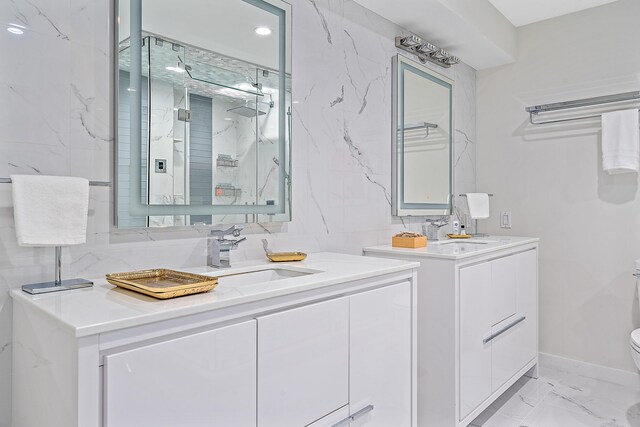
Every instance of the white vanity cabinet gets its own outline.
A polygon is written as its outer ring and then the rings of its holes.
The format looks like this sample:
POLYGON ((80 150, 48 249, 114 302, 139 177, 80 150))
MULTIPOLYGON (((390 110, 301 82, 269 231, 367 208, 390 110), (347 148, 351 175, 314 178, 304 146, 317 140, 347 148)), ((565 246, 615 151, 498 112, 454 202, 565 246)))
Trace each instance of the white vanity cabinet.
POLYGON ((524 374, 537 375, 538 347, 538 246, 536 238, 503 237, 491 236, 478 243, 446 243, 441 246, 430 243, 427 248, 407 249, 378 246, 364 249, 366 255, 416 261, 420 262, 418 286, 418 426, 423 427, 465 427, 524 374))
POLYGON ((275 283, 217 290, 211 293, 161 301, 98 284, 92 289, 33 297, 14 291, 14 354, 13 427, 173 427, 177 426, 266 427, 413 427, 417 426, 416 383, 416 269, 418 264, 341 255, 316 264, 326 271, 334 263, 350 272, 311 278, 296 286, 300 278, 283 279, 276 294, 275 283), (232 302, 220 305, 227 294, 232 302), (266 292, 246 296, 263 288, 266 292))

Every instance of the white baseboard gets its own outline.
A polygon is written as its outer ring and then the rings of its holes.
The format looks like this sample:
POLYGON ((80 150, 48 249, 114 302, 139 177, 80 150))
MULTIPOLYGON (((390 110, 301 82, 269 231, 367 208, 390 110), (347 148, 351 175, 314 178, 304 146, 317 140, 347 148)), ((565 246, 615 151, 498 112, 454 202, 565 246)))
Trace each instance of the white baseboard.
POLYGON ((540 352, 539 355, 539 361, 540 367, 543 371, 539 375, 544 376, 544 369, 549 368, 571 373, 587 377, 618 384, 631 388, 640 390, 640 372, 633 372, 592 364, 585 362, 566 358, 559 356, 540 352))

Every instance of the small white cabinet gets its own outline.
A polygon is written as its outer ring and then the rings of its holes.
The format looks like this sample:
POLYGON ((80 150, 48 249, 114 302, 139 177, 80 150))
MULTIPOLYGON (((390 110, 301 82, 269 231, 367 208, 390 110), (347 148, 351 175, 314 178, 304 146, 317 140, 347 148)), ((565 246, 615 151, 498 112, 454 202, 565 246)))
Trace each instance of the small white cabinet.
POLYGON ((538 358, 538 239, 528 238, 490 236, 487 244, 435 245, 419 249, 405 249, 380 246, 364 249, 366 255, 420 262, 417 296, 418 311, 417 334, 418 349, 417 364, 418 426, 423 427, 465 427, 519 378, 528 372, 534 376, 538 358))
POLYGON ((256 381, 256 322, 253 320, 225 327, 110 354, 104 357, 104 427, 137 427, 146 426, 163 427, 188 426, 192 427, 225 426, 250 427, 256 425, 255 385, 256 381))

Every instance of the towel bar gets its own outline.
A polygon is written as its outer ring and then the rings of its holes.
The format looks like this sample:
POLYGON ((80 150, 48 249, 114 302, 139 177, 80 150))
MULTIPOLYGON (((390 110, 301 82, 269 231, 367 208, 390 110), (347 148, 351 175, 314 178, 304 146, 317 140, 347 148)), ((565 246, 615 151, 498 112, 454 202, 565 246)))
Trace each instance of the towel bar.
MULTIPOLYGON (((112 182, 108 181, 89 181, 89 185, 91 186, 102 187, 110 187, 112 186, 112 182)), ((8 184, 12 182, 10 178, 0 178, 0 183, 4 183, 8 184)))
MULTIPOLYGON (((477 219, 473 219, 474 223, 474 236, 477 237, 488 237, 489 235, 485 233, 478 233, 477 229, 478 225, 478 221, 477 219)), ((465 193, 463 193, 458 195, 461 197, 467 197, 467 194, 465 193)), ((492 197, 495 195, 491 193, 486 194, 490 197, 492 197)))
POLYGON ((603 96, 573 100, 526 107, 525 111, 529 113, 529 120, 532 125, 540 125, 573 121, 578 120, 597 118, 601 116, 601 113, 582 116, 556 119, 537 122, 533 120, 533 116, 538 116, 539 113, 552 112, 576 108, 588 107, 607 104, 633 101, 637 102, 640 101, 640 91, 629 92, 603 96))

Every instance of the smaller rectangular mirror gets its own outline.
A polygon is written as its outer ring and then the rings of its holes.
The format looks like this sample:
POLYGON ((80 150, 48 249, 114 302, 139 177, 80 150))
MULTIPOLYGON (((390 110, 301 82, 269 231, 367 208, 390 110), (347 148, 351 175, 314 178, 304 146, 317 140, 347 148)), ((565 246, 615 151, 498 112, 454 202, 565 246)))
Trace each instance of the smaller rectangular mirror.
POLYGON ((452 155, 452 118, 453 80, 452 80, 398 54, 393 60, 393 97, 392 134, 392 214, 398 216, 446 215, 451 213, 452 205, 453 180, 452 155))

